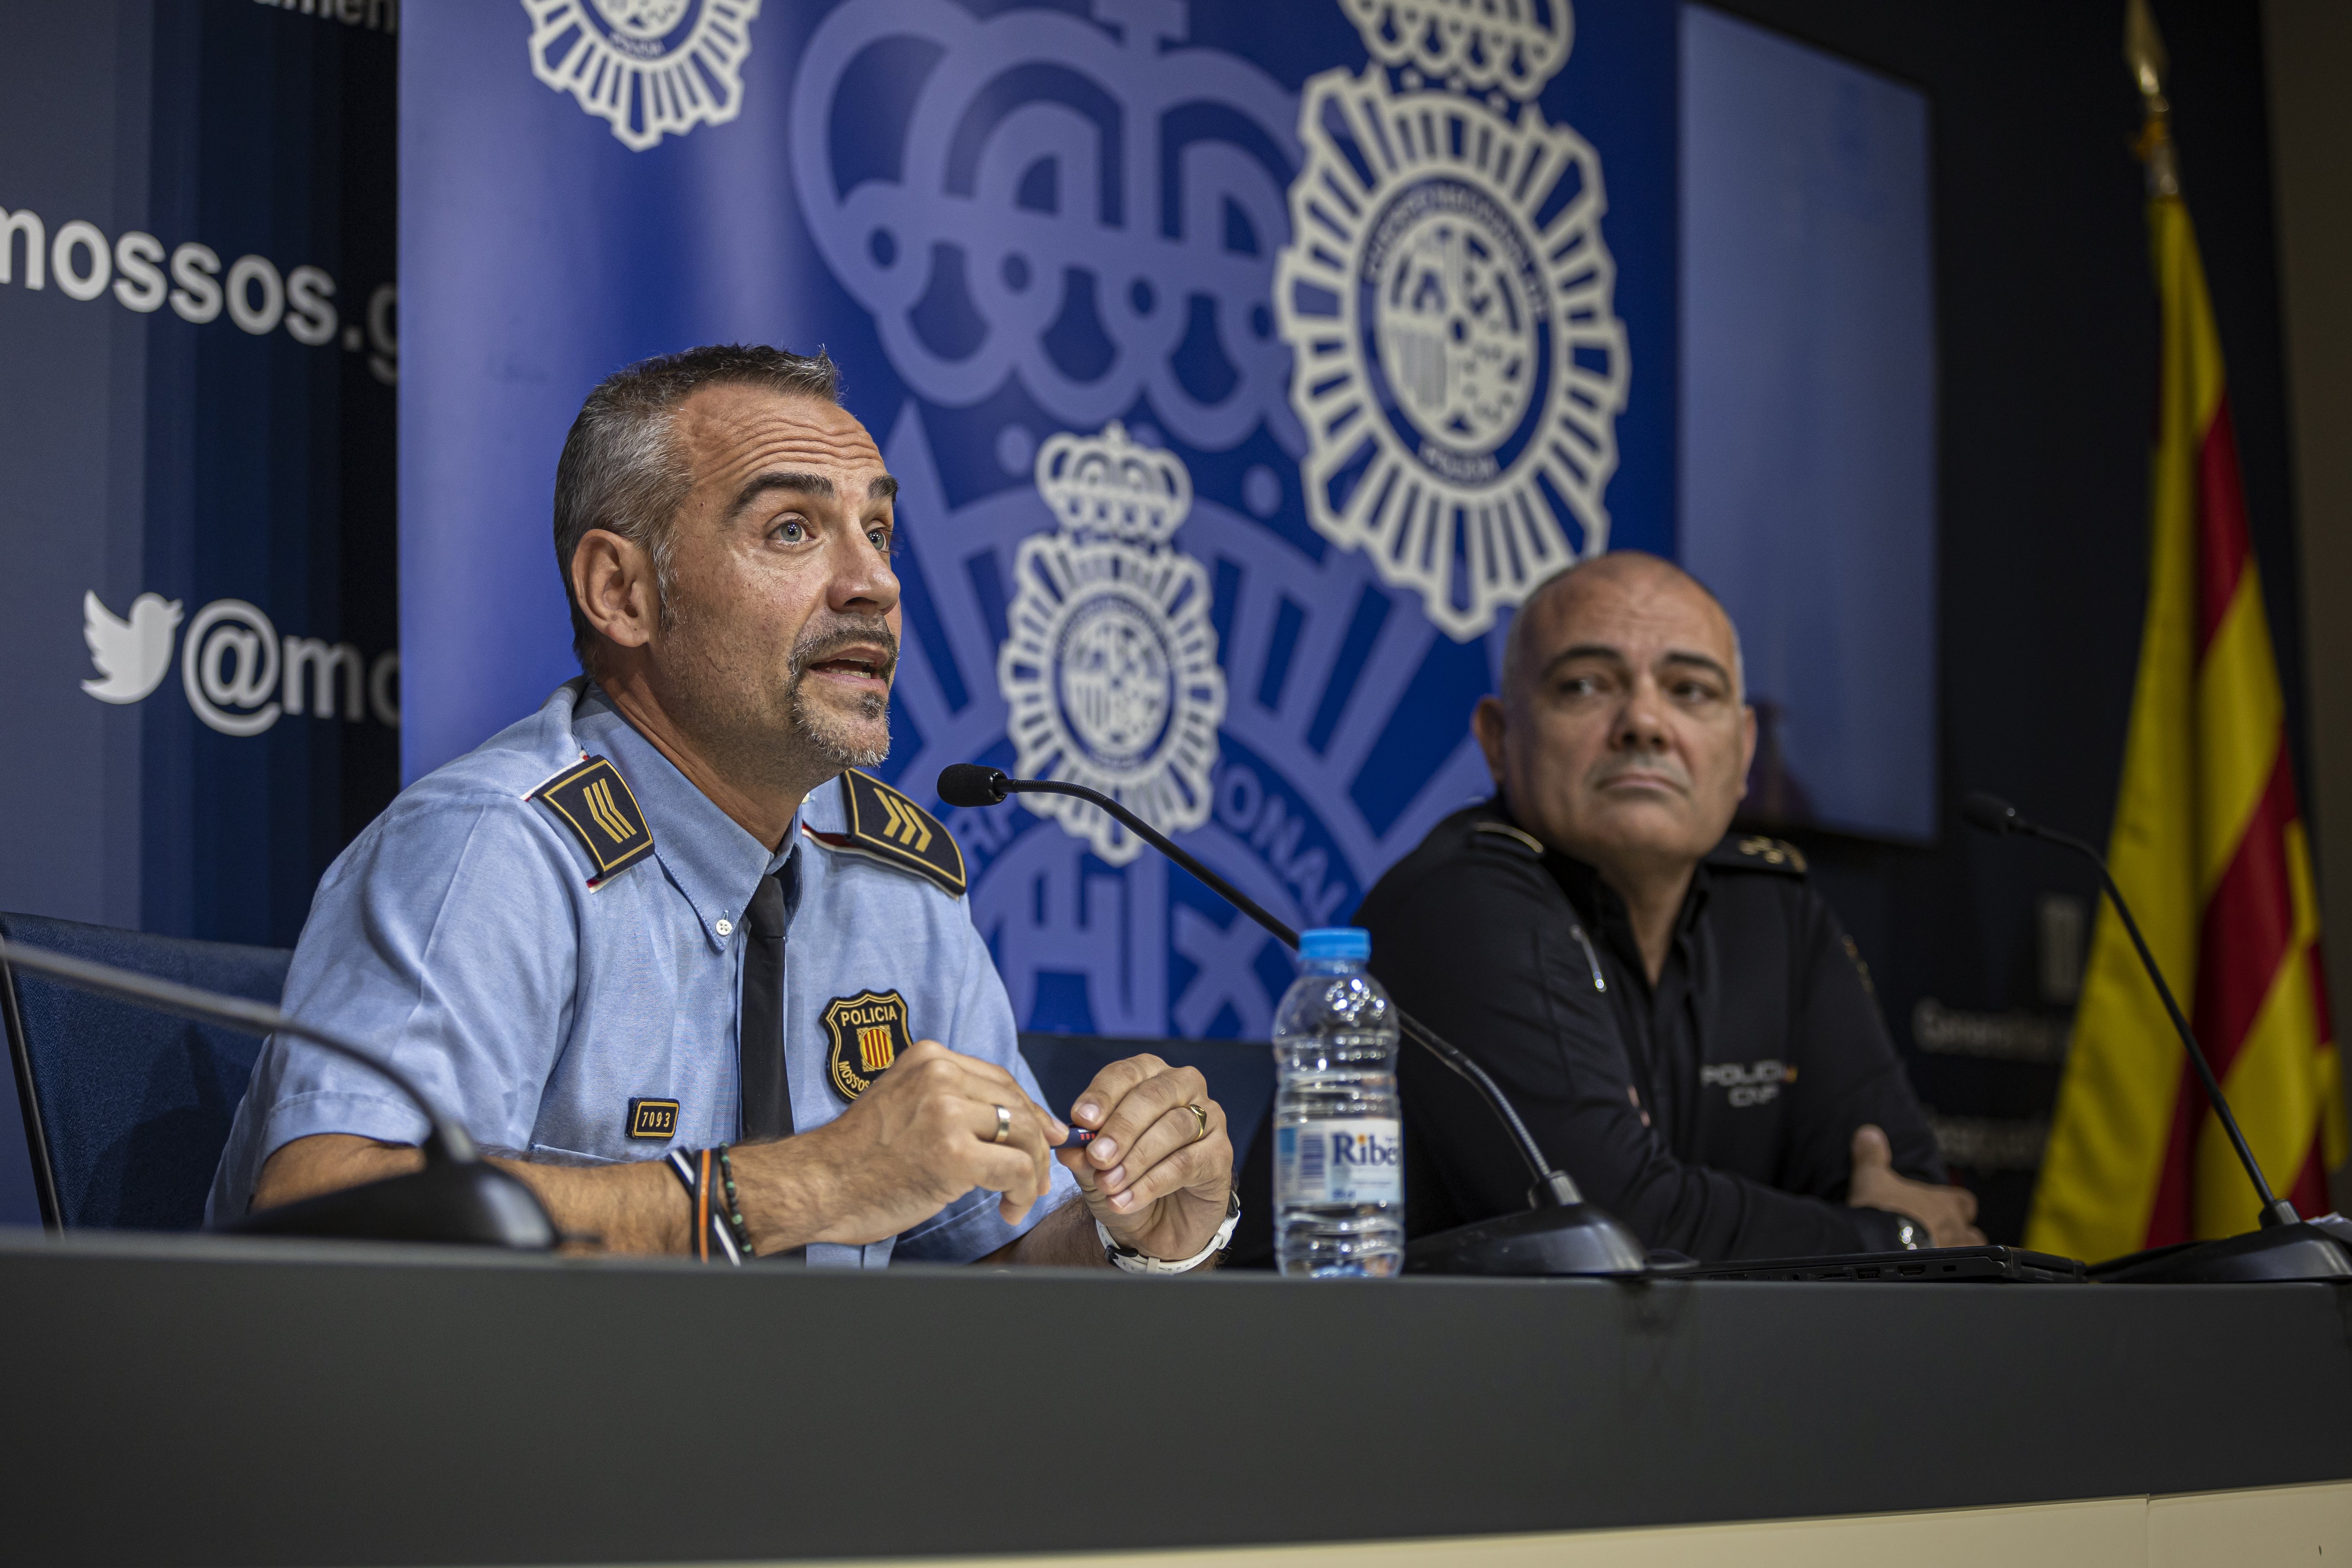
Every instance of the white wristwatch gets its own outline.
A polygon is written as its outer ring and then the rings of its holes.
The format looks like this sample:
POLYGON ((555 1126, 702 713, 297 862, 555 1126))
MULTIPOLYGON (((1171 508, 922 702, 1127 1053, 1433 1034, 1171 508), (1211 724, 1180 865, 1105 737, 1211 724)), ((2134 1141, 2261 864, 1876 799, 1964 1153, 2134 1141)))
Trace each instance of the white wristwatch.
POLYGON ((1164 1260, 1117 1243, 1099 1220, 1096 1221, 1098 1237, 1103 1245, 1107 1261, 1125 1272, 1139 1275, 1171 1275, 1192 1271, 1230 1243, 1241 1213, 1237 1192, 1231 1192, 1224 1219, 1205 1247, 1190 1258, 1179 1260, 1164 1260))

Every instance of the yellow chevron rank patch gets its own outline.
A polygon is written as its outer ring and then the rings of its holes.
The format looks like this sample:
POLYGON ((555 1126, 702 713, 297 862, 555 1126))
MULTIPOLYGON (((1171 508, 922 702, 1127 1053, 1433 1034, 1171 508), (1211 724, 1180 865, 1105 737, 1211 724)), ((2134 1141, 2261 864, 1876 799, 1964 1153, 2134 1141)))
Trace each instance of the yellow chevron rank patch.
POLYGON ((966 865, 960 847, 943 826, 907 796, 861 771, 850 770, 840 775, 847 833, 814 835, 833 847, 864 854, 930 879, 953 897, 961 897, 967 887, 966 865))
POLYGON ((593 755, 539 786, 527 798, 542 802, 583 846, 597 871, 597 883, 651 854, 655 843, 641 809, 625 780, 607 759, 593 755))

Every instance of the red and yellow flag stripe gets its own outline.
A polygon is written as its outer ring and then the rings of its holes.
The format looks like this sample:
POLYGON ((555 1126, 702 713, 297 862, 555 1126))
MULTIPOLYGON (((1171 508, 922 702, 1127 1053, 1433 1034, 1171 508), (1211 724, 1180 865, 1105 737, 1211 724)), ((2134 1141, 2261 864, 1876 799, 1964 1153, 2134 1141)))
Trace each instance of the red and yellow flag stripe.
MULTIPOLYGON (((2344 1157, 2346 1141, 2337 1061, 2319 963, 2319 919, 2284 726, 2284 709, 2252 546, 2220 345, 2189 216, 2177 195, 2150 196, 2151 245, 2162 310, 2162 385, 2152 476, 2151 588, 2109 860, 2273 1185, 2308 1215, 2326 1210, 2325 1172, 2344 1157)), ((2118 922, 2102 910, 2027 1237, 2029 1247, 2095 1259, 2168 1242, 2234 1234, 2258 1223, 2257 1204, 2118 922)))

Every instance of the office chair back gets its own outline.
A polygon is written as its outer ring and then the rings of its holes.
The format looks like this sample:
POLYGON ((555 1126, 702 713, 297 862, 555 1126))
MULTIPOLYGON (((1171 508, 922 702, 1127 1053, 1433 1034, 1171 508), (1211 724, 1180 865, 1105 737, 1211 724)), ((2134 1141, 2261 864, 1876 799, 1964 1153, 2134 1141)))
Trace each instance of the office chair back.
MULTIPOLYGON (((4 1021, 43 1220, 51 1228, 194 1229, 201 1225, 205 1200, 261 1043, 257 1037, 181 1019, 79 990, 29 971, 0 969, 0 1021, 4 1021)), ((280 1001, 291 952, 286 950, 186 940, 20 914, 0 914, 0 938, 273 1005, 280 1001)))

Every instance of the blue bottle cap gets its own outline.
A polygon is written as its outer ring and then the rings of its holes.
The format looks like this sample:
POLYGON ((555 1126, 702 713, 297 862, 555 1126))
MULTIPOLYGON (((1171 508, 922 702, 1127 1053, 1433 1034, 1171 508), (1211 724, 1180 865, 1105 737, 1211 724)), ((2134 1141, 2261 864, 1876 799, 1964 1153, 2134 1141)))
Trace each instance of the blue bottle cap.
POLYGON ((1361 962, 1369 959, 1370 949, 1370 932, 1361 927, 1312 928, 1300 933, 1299 956, 1305 961, 1339 960, 1361 962))

